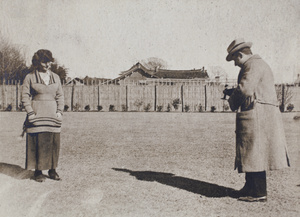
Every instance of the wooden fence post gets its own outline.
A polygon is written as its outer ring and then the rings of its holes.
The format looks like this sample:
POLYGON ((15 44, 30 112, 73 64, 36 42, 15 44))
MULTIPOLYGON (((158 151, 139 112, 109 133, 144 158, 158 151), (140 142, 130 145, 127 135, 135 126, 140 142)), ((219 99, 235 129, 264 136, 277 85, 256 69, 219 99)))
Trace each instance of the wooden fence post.
POLYGON ((157 103, 157 88, 155 84, 154 86, 154 111, 156 111, 157 103))
POLYGON ((3 80, 4 82, 4 78, 2 81, 1 90, 1 96, 2 104, 0 106, 1 109, 5 108, 3 107, 4 97, 3 90, 4 92, 3 87, 4 89, 4 84, 3 80))
POLYGON ((74 90, 75 86, 74 88, 75 84, 72 85, 71 98, 71 111, 73 111, 74 107, 73 109, 74 99, 74 90))
POLYGON ((19 84, 17 80, 16 87, 16 111, 18 111, 18 96, 19 84))
POLYGON ((127 112, 129 108, 128 107, 128 85, 126 85, 126 99, 125 97, 126 101, 125 104, 126 108, 125 108, 127 112))
POLYGON ((8 103, 8 95, 7 97, 8 93, 7 95, 8 91, 8 86, 7 88, 8 84, 8 81, 6 81, 4 87, 5 87, 4 91, 5 90, 4 92, 5 96, 5 103, 3 108, 7 108, 8 104, 7 101, 8 103))
POLYGON ((280 109, 282 113, 283 111, 284 113, 285 107, 284 99, 285 97, 285 86, 286 85, 282 84, 282 97, 281 102, 282 100, 280 108, 281 107, 280 109))
POLYGON ((207 89, 205 84, 204 86, 204 109, 206 112, 207 108, 207 89))
POLYGON ((101 106, 100 101, 100 81, 98 84, 98 104, 97 109, 98 111, 100 104, 101 106))
POLYGON ((183 85, 181 85, 181 98, 182 108, 182 112, 184 112, 184 104, 183 91, 183 85))

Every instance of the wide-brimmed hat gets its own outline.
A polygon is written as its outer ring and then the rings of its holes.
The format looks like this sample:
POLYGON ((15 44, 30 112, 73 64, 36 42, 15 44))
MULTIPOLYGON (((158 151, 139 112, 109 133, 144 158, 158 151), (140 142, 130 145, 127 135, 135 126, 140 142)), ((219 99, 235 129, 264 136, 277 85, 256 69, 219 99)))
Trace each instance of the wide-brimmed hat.
POLYGON ((230 44, 228 48, 227 47, 228 54, 226 58, 227 61, 231 61, 233 56, 232 55, 239 50, 244 48, 247 47, 251 48, 252 44, 252 42, 244 42, 246 41, 242 38, 237 38, 239 39, 236 39, 230 44))

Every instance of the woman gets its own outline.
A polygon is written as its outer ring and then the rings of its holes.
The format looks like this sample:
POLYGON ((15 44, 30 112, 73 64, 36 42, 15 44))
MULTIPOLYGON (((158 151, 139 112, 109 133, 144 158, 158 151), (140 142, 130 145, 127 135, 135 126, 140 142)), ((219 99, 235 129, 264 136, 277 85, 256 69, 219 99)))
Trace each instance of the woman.
POLYGON ((59 76, 51 71, 50 70, 50 66, 54 59, 51 52, 48 50, 38 50, 34 55, 32 59, 32 65, 33 71, 25 77, 22 87, 22 102, 27 113, 25 124, 24 124, 27 135, 26 136, 26 162, 25 169, 35 169, 34 178, 37 182, 44 182, 46 177, 43 175, 42 170, 48 170, 49 178, 55 180, 60 180, 59 176, 56 171, 58 163, 60 144, 60 136, 62 120, 62 114, 64 101, 63 92, 59 76))

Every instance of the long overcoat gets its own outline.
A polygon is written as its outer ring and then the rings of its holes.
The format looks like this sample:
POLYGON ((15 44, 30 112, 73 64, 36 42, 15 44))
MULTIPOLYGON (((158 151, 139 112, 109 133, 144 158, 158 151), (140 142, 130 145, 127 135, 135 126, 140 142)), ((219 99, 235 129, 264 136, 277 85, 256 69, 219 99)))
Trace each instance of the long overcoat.
POLYGON ((231 110, 238 111, 236 115, 236 146, 235 169, 238 169, 238 172, 254 172, 279 169, 290 166, 288 157, 286 140, 284 131, 281 114, 279 110, 273 75, 272 71, 266 62, 261 59, 259 55, 253 55, 242 65, 238 78, 238 86, 228 100, 231 110))

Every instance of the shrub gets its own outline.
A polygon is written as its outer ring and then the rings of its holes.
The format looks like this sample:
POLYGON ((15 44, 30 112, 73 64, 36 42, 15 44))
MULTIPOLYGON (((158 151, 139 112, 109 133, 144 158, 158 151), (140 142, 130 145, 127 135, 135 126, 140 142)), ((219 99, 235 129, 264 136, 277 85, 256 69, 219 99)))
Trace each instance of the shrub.
POLYGON ((290 113, 294 108, 294 105, 290 103, 289 105, 288 103, 287 109, 290 113))
POLYGON ((128 111, 128 106, 127 106, 124 104, 121 105, 122 109, 123 113, 124 112, 128 111))
POLYGON ((140 108, 143 104, 143 101, 139 99, 136 99, 135 103, 134 101, 134 105, 138 108, 136 109, 140 110, 140 108))
POLYGON ((162 105, 158 106, 160 105, 157 106, 157 111, 160 112, 163 110, 163 106, 162 105))
POLYGON ((115 110, 115 106, 114 105, 110 105, 109 107, 109 111, 112 112, 116 111, 115 110))
POLYGON ((64 105, 64 112, 68 111, 69 107, 68 105, 64 105))
POLYGON ((200 104, 199 103, 198 110, 199 112, 203 112, 203 106, 200 104))
POLYGON ((147 112, 149 112, 151 108, 151 106, 149 102, 145 107, 144 105, 144 110, 147 112))
POLYGON ((224 105, 224 107, 223 105, 224 111, 228 111, 229 110, 229 106, 228 105, 224 105))
POLYGON ((98 111, 100 111, 104 108, 100 105, 98 105, 97 108, 98 111))
POLYGON ((167 110, 165 111, 170 112, 171 110, 171 106, 168 102, 167 110))
POLYGON ((215 106, 211 106, 211 110, 209 111, 213 112, 217 109, 216 108, 215 106))
POLYGON ((87 105, 84 107, 85 111, 90 111, 90 105, 87 105))
POLYGON ((185 105, 184 107, 184 111, 187 112, 190 110, 190 106, 189 105, 185 105))
POLYGON ((73 111, 78 112, 76 111, 80 111, 80 107, 81 107, 77 102, 73 107, 73 111))
POLYGON ((8 104, 7 109, 6 107, 5 111, 11 111, 12 109, 12 104, 8 104))
POLYGON ((176 110, 180 107, 178 105, 181 103, 179 98, 177 98, 173 100, 172 104, 175 110, 176 110))

